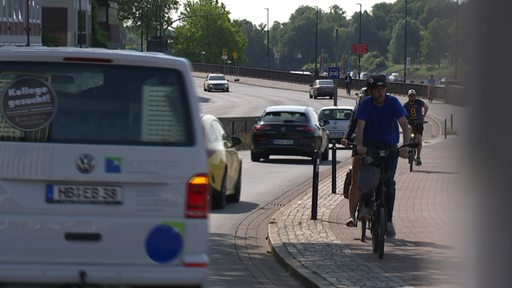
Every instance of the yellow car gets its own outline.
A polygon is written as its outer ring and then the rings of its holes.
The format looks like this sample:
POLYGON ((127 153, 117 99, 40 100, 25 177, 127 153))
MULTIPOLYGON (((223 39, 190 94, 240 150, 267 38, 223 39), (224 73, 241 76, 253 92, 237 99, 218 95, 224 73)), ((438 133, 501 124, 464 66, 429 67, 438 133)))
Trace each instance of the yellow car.
POLYGON ((209 179, 211 195, 211 208, 218 209, 224 208, 228 200, 235 203, 240 201, 241 192, 242 160, 238 152, 235 147, 243 143, 241 138, 237 136, 228 137, 221 121, 213 115, 207 114, 202 114, 201 119, 204 130, 208 160, 209 179))

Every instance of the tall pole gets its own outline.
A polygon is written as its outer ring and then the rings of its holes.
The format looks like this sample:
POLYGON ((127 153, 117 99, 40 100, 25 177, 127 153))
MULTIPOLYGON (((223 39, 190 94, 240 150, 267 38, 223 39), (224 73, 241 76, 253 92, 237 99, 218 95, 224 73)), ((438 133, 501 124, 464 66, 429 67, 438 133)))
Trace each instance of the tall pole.
POLYGON ((404 83, 406 83, 406 79, 407 69, 406 71, 407 65, 407 17, 407 0, 405 0, 405 12, 404 31, 404 75, 403 79, 404 83))
POLYGON ((316 81, 316 76, 317 78, 319 74, 318 67, 318 29, 319 11, 318 7, 317 8, 316 19, 316 23, 315 43, 315 72, 314 70, 315 79, 316 81))
POLYGON ((78 39, 79 43, 79 47, 82 48, 82 32, 83 34, 82 27, 82 5, 81 0, 79 0, 79 11, 78 15, 79 15, 78 19, 79 37, 78 39))
POLYGON ((456 3, 457 7, 456 5, 455 24, 455 62, 455 79, 458 80, 458 22, 459 4, 459 0, 457 0, 456 3))
POLYGON ((270 70, 270 55, 269 51, 270 51, 269 32, 270 29, 269 24, 269 8, 263 8, 267 10, 267 70, 270 70))
POLYGON ((30 16, 29 12, 30 12, 29 4, 29 0, 26 0, 25 3, 25 21, 26 39, 26 45, 27 47, 30 46, 30 16))
MULTIPOLYGON (((360 3, 358 3, 356 4, 360 6, 359 21, 359 37, 358 44, 361 44, 362 25, 362 4, 360 3)), ((361 68, 361 63, 360 65, 361 59, 361 54, 358 50, 358 58, 359 70, 363 70, 361 68)))

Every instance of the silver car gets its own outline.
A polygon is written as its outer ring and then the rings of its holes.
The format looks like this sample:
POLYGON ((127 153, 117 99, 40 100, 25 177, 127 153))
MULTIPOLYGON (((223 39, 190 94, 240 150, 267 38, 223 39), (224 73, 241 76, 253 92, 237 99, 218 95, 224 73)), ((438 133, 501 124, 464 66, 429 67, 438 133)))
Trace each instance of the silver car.
POLYGON ((213 91, 218 91, 229 92, 229 84, 224 74, 208 74, 205 79, 203 85, 204 91, 210 92, 213 91))
POLYGON ((319 111, 319 121, 326 120, 327 124, 325 126, 329 132, 329 142, 335 141, 338 143, 340 143, 348 128, 350 121, 350 119, 354 109, 354 107, 350 106, 330 106, 326 107, 322 107, 319 111))

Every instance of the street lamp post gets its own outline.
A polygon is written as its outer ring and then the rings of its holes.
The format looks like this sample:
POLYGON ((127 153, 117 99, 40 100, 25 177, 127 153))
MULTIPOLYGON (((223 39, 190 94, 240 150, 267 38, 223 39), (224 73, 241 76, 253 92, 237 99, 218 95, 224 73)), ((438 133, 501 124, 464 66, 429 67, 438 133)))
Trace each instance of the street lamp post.
MULTIPOLYGON (((362 24, 362 4, 360 3, 358 3, 356 4, 360 6, 359 17, 359 38, 358 43, 361 44, 362 24)), ((359 52, 358 57, 359 70, 361 71, 361 63, 360 65, 361 59, 361 55, 359 52)))
POLYGON ((316 19, 316 23, 315 30, 316 28, 315 37, 315 72, 314 70, 315 80, 317 79, 319 75, 318 66, 318 30, 319 12, 319 8, 317 7, 316 19))
POLYGON ((407 9, 407 0, 405 0, 405 10, 404 29, 404 75, 403 79, 404 83, 406 83, 407 65, 407 9))
POLYGON ((205 51, 201 51, 201 59, 203 65, 204 63, 204 56, 206 52, 205 51))
POLYGON ((269 32, 270 29, 269 24, 269 8, 264 8, 267 12, 267 46, 267 70, 270 70, 270 55, 269 51, 270 51, 269 32))

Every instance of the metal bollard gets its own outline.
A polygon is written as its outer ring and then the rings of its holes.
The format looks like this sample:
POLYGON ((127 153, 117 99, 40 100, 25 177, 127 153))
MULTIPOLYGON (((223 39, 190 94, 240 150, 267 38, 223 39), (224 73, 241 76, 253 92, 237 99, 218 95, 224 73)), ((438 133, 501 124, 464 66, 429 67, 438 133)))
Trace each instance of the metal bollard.
POLYGON ((445 131, 444 135, 444 139, 448 138, 447 137, 447 120, 445 117, 444 121, 445 119, 444 124, 444 133, 445 131))
POLYGON ((317 210, 318 200, 319 170, 320 158, 320 154, 318 150, 314 150, 313 163, 313 174, 312 193, 312 197, 311 216, 311 220, 317 220, 317 210))
POLYGON ((335 194, 336 194, 336 185, 337 187, 336 178, 336 166, 337 160, 336 162, 337 155, 336 157, 337 151, 336 142, 334 139, 332 142, 332 155, 331 159, 332 167, 332 182, 331 180, 332 186, 332 193, 335 194))

